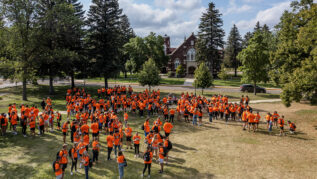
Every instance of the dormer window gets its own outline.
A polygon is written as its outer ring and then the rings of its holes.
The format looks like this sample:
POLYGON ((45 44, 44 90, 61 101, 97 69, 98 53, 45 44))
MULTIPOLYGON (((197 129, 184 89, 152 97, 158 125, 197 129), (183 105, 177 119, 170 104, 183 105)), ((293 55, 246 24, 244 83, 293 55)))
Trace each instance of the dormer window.
POLYGON ((195 61, 195 49, 192 48, 188 50, 186 59, 188 60, 186 61, 195 61))

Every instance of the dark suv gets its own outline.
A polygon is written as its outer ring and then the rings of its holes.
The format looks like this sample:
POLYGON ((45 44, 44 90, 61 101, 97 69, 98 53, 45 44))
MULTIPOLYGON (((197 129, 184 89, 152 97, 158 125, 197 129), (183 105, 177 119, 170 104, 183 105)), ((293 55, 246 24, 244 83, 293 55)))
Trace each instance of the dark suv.
MULTIPOLYGON (((240 86, 240 91, 243 92, 254 92, 254 86, 250 84, 244 84, 240 86)), ((256 92, 259 93, 266 93, 266 89, 258 86, 256 86, 256 92)))

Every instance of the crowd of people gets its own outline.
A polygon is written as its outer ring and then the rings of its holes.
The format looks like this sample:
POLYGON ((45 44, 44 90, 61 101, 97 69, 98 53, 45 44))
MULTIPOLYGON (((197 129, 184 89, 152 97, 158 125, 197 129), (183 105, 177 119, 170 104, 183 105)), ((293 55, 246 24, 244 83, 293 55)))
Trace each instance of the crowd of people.
MULTIPOLYGON (((57 178, 63 178, 68 164, 71 164, 70 173, 77 172, 77 165, 79 162, 79 168, 84 168, 86 177, 89 178, 89 168, 98 163, 101 148, 107 149, 107 160, 112 160, 113 154, 118 164, 119 176, 122 179, 124 175, 124 168, 128 164, 123 152, 126 150, 133 149, 135 158, 142 158, 144 163, 142 178, 147 171, 150 178, 152 160, 157 161, 160 165, 160 173, 164 173, 164 165, 168 164, 168 153, 172 148, 172 144, 169 137, 174 127, 174 118, 178 121, 183 121, 191 124, 195 126, 201 126, 204 112, 209 116, 209 122, 212 124, 213 120, 236 121, 242 121, 244 130, 252 131, 256 132, 259 128, 259 124, 261 119, 259 112, 254 112, 250 105, 250 100, 248 96, 241 96, 239 103, 229 103, 227 96, 215 95, 209 98, 202 96, 197 96, 187 93, 181 93, 179 100, 170 95, 161 99, 160 90, 146 91, 138 93, 134 93, 132 87, 118 86, 111 88, 102 88, 97 90, 98 98, 95 99, 83 89, 76 88, 67 90, 66 97, 66 119, 62 121, 62 113, 53 111, 52 100, 48 97, 41 102, 42 112, 36 106, 20 105, 20 112, 19 114, 17 104, 10 104, 8 108, 8 118, 6 113, 0 114, 1 128, 1 133, 5 137, 8 125, 13 135, 17 135, 17 126, 19 121, 22 128, 22 135, 27 138, 27 129, 29 125, 31 136, 36 136, 35 130, 37 125, 39 135, 44 135, 45 132, 54 131, 54 122, 55 120, 57 130, 61 130, 64 144, 61 150, 57 152, 56 159, 53 164, 53 169, 57 178), (139 120, 145 120, 141 127, 144 132, 144 136, 139 134, 136 128, 133 129, 129 121, 129 115, 138 116, 139 120), (102 134, 106 135, 107 146, 101 146, 100 142, 100 138, 102 134), (144 152, 140 154, 140 145, 144 147, 144 152), (154 123, 150 122, 152 118, 155 118, 154 123), (69 134, 69 140, 66 139, 69 134)), ((276 111, 272 114, 268 113, 265 117, 267 124, 268 132, 272 131, 273 126, 280 127, 280 135, 284 135, 284 115, 280 116, 276 111)), ((288 121, 290 133, 295 133, 296 125, 290 121, 288 121)))

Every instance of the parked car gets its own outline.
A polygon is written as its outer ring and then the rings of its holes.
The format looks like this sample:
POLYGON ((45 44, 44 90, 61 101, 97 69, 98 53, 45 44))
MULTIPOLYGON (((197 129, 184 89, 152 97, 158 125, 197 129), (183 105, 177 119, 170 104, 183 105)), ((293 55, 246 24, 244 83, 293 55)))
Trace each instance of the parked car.
MULTIPOLYGON (((250 84, 244 84, 240 86, 240 91, 243 92, 254 92, 254 86, 250 84)), ((266 93, 266 89, 262 87, 256 86, 256 92, 259 93, 266 93)))

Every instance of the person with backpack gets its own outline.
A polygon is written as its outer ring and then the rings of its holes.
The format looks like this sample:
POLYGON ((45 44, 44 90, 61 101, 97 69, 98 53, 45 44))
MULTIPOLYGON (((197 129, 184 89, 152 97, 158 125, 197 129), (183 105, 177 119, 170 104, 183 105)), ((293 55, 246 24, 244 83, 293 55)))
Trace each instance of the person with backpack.
POLYGON ((71 175, 73 175, 73 168, 75 168, 75 172, 77 172, 77 163, 78 159, 77 146, 78 146, 77 143, 74 143, 73 147, 69 150, 69 155, 72 160, 71 171, 71 175))
POLYGON ((166 156, 167 152, 166 150, 168 149, 164 148, 162 143, 160 143, 159 146, 159 161, 161 169, 160 169, 159 173, 161 174, 163 173, 164 163, 164 157, 166 156))
POLYGON ((294 134, 296 129, 296 127, 295 123, 294 123, 290 121, 288 121, 290 134, 294 134))
POLYGON ((144 153, 144 167, 143 172, 141 176, 142 177, 144 177, 144 173, 146 172, 146 169, 148 169, 148 178, 150 178, 151 169, 151 165, 153 156, 153 154, 151 150, 151 147, 147 147, 147 149, 144 153))
POLYGON ((61 158, 60 163, 62 165, 62 169, 63 173, 62 174, 62 178, 64 178, 65 168, 66 170, 68 162, 67 155, 68 155, 67 148, 67 144, 63 144, 63 148, 59 153, 59 157, 61 158))
POLYGON ((122 179, 124 175, 124 167, 128 165, 127 164, 124 156, 121 150, 120 152, 119 150, 117 160, 119 172, 119 179, 122 179))
POLYGON ((57 157, 55 161, 53 163, 53 170, 55 173, 56 179, 62 179, 63 175, 62 166, 62 164, 60 164, 60 159, 61 161, 60 157, 57 157))
POLYGON ((139 135, 137 131, 136 133, 133 137, 133 141, 135 150, 135 157, 134 155, 135 159, 137 157, 139 157, 139 149, 140 141, 141 137, 139 135))
POLYGON ((6 134, 7 127, 8 123, 8 118, 7 120, 6 115, 7 114, 3 113, 0 115, 1 127, 2 136, 5 136, 6 134))
POLYGON ((89 173, 88 175, 90 165, 90 161, 89 156, 87 151, 84 151, 83 155, 81 159, 81 163, 84 165, 85 171, 85 178, 88 179, 89 177, 89 173))
POLYGON ((278 123, 280 127, 280 136, 284 135, 284 117, 282 114, 282 117, 278 119, 278 123))
POLYGON ((165 137, 165 138, 163 146, 166 150, 164 151, 166 152, 165 155, 165 163, 167 166, 168 162, 168 154, 171 149, 172 149, 172 144, 169 140, 169 137, 165 137))

